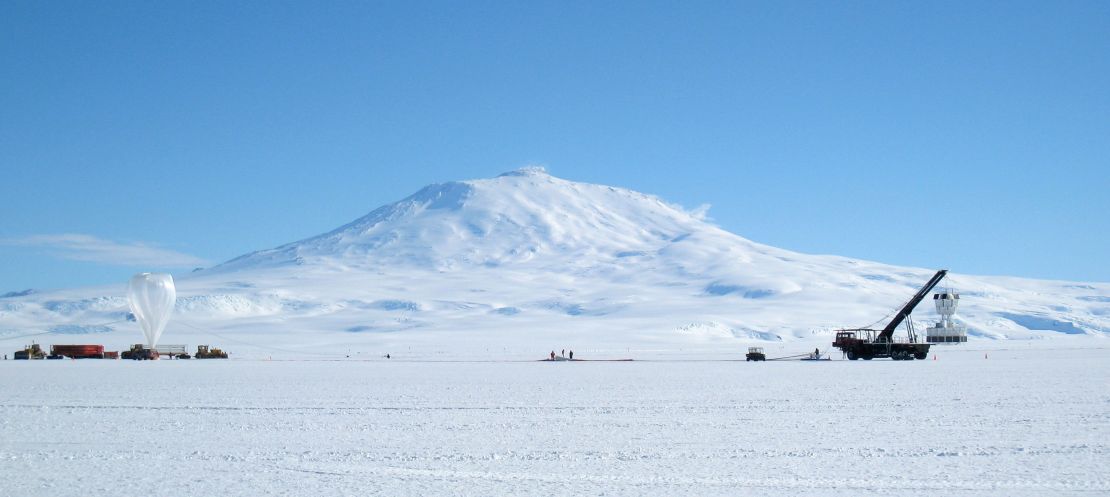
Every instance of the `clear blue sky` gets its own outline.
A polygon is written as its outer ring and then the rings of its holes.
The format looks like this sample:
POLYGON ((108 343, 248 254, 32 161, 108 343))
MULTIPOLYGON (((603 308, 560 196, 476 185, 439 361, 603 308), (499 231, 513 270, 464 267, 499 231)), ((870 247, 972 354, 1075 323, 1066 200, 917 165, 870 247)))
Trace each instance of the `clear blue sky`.
POLYGON ((433 182, 484 177, 537 162, 559 177, 633 188, 690 207, 709 202, 714 222, 749 239, 785 248, 969 273, 1110 282, 1110 2, 567 2, 53 2, 7 0, 0 10, 0 291, 124 282, 136 270, 181 271, 327 231, 433 182))

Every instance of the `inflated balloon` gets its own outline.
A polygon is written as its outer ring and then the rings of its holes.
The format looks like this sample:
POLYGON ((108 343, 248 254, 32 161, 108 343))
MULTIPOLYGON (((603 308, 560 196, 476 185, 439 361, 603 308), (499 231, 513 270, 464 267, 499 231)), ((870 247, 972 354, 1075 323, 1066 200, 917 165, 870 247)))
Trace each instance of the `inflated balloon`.
POLYGON ((131 278, 128 289, 128 297, 131 311, 142 328, 143 333, 150 348, 155 347, 167 323, 174 308, 176 297, 176 291, 171 275, 160 273, 140 273, 131 278))

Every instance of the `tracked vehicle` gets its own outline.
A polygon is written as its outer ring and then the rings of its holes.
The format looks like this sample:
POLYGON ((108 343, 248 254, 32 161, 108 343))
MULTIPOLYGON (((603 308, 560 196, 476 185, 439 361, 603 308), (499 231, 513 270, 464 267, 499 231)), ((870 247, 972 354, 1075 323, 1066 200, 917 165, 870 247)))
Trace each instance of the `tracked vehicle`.
POLYGON ((207 345, 198 345, 198 349, 194 357, 197 359, 228 359, 228 353, 216 347, 211 348, 207 345))
POLYGON ((947 270, 940 270, 916 293, 882 330, 863 328, 842 329, 836 330, 836 338, 832 345, 842 351, 849 360, 884 358, 888 357, 894 360, 922 360, 927 358, 930 347, 930 343, 919 343, 911 321, 906 320, 921 300, 947 275, 947 270), (893 334, 895 330, 904 320, 907 324, 908 334, 904 340, 896 340, 893 334))
POLYGON ((27 346, 22 350, 14 352, 13 360, 39 360, 44 359, 48 356, 42 349, 40 345, 32 343, 33 344, 27 346))

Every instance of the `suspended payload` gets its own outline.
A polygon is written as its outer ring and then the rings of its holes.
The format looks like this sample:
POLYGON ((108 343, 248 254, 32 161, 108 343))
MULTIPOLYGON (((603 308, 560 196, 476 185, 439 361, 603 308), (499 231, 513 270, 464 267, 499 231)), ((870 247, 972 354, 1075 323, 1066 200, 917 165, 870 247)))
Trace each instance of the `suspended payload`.
POLYGON ((926 329, 928 343, 962 343, 967 341, 967 326, 956 323, 953 318, 956 313, 959 303, 960 295, 951 289, 934 294, 934 302, 941 320, 934 326, 926 329))
POLYGON ((149 349, 154 349, 173 311, 176 299, 176 292, 173 280, 171 275, 162 273, 138 273, 130 279, 128 290, 128 298, 131 310, 137 321, 141 327, 149 349))

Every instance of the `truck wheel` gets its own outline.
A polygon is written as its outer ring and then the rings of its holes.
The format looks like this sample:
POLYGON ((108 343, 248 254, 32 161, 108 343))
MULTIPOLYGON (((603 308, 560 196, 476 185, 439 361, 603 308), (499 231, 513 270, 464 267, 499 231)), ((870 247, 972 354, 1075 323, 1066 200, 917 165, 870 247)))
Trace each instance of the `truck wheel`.
POLYGON ((927 359, 927 353, 920 352, 916 352, 913 357, 918 360, 923 360, 927 359))
POLYGON ((858 359, 859 358, 857 354, 853 350, 849 350, 846 354, 848 359, 854 361, 858 359))

